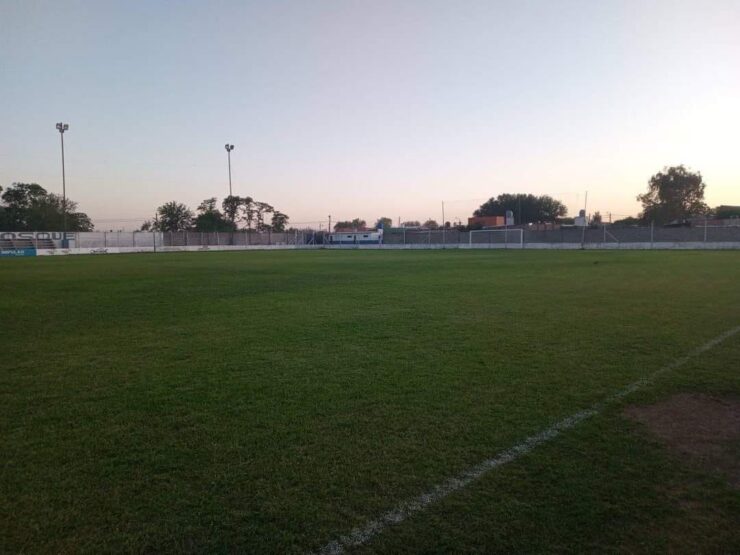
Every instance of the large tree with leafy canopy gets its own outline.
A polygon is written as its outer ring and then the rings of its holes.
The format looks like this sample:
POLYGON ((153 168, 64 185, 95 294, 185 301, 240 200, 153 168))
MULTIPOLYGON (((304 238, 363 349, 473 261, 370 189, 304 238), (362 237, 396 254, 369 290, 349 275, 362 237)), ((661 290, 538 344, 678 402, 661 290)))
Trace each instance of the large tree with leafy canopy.
POLYGON ((272 231, 279 232, 284 232, 288 223, 289 217, 285 214, 279 211, 273 211, 271 221, 272 227, 272 231))
POLYGON ((196 216, 194 222, 194 227, 196 231, 208 232, 229 231, 234 231, 236 228, 236 224, 222 214, 222 213, 217 207, 217 199, 213 197, 203 201, 198 207, 196 216))
POLYGON ((152 228, 157 231, 186 231, 192 228, 193 220, 194 216, 192 212, 185 204, 174 201, 170 201, 160 206, 157 210, 157 217, 152 228))
POLYGON ((647 192, 638 196, 637 200, 642 203, 643 208, 640 218, 643 222, 652 222, 663 224, 679 220, 683 220, 693 216, 706 214, 709 209, 704 200, 705 183, 700 173, 691 171, 682 165, 667 167, 650 178, 647 192))
MULTIPOLYGON (((61 196, 48 192, 41 186, 35 183, 14 183, 0 195, 0 230, 9 231, 60 231, 64 229, 65 213, 65 205, 61 196)), ((66 227, 68 231, 91 231, 94 227, 89 217, 85 213, 77 212, 77 203, 67 198, 66 203, 66 227)))

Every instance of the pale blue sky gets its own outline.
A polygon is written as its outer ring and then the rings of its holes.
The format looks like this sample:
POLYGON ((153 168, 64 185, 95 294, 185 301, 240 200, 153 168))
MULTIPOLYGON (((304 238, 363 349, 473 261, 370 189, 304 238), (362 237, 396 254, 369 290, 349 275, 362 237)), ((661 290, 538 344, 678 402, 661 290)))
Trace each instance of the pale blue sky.
POLYGON ((33 180, 56 192, 61 190, 58 120, 71 124, 66 136, 68 193, 102 228, 132 229, 158 205, 174 198, 195 207, 204 198, 228 193, 225 142, 237 145, 232 155, 234 192, 267 201, 290 215, 293 222, 363 218, 441 219, 440 202, 447 201, 447 218, 466 217, 483 199, 504 192, 546 193, 562 199, 574 213, 589 190, 589 209, 627 216, 640 210, 634 196, 645 190, 648 177, 666 165, 683 163, 705 174, 709 204, 740 202, 740 1, 672 2, 379 1, 141 2, 0 1, 0 185, 33 180))

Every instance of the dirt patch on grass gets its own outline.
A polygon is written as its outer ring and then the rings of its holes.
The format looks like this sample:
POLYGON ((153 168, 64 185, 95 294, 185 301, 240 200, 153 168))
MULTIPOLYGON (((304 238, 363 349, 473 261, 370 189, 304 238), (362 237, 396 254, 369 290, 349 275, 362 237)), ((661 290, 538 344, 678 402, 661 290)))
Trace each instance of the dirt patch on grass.
POLYGON ((642 423, 662 442, 682 457, 706 470, 723 474, 727 477, 732 486, 740 489, 740 398, 726 397, 717 397, 700 394, 679 394, 652 405, 632 406, 625 409, 625 414, 628 418, 642 423))

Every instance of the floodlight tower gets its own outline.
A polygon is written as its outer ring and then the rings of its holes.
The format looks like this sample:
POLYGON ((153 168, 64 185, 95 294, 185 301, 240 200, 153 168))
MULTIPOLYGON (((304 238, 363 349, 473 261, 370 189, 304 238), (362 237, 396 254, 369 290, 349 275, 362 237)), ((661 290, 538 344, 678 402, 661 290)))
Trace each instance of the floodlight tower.
POLYGON ((233 149, 234 149, 234 145, 226 143, 225 148, 227 152, 228 160, 228 164, 229 186, 229 196, 232 196, 232 186, 231 171, 230 154, 233 149))
POLYGON ((67 244, 66 199, 66 184, 65 171, 64 148, 64 132, 69 129, 69 125, 61 122, 56 124, 56 129, 60 132, 61 144, 62 166, 63 194, 63 201, 62 205, 63 209, 63 239, 62 246, 66 248, 67 244))

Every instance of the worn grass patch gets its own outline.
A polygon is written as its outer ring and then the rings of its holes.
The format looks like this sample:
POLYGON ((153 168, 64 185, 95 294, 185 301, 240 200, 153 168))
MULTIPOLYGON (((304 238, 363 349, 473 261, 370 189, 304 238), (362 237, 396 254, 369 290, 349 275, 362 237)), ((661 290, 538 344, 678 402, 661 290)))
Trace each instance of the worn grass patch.
POLYGON ((708 471, 724 475, 734 487, 740 488, 740 458, 737 451, 740 446, 740 397, 719 397, 702 394, 681 393, 653 404, 628 407, 624 412, 628 417, 645 425, 652 434, 678 455, 708 471))

